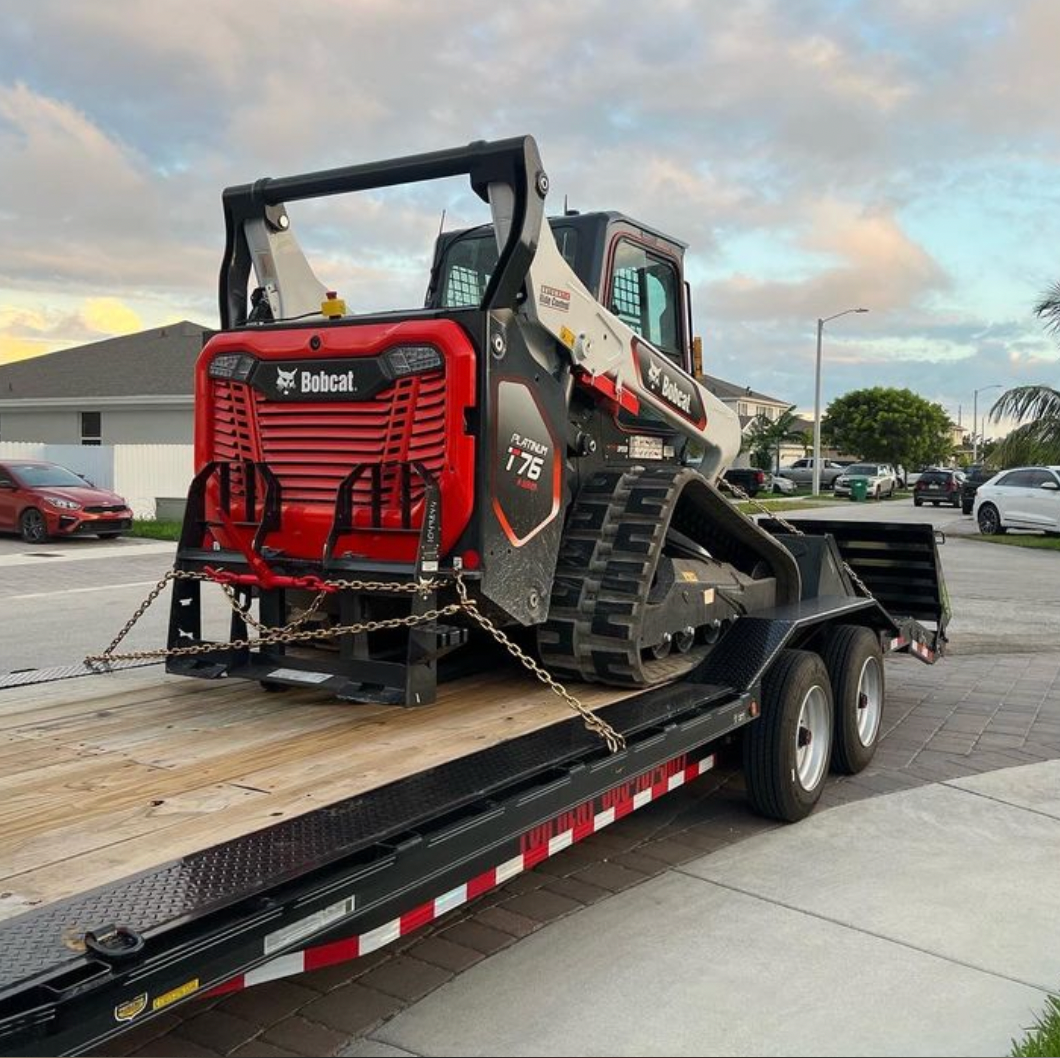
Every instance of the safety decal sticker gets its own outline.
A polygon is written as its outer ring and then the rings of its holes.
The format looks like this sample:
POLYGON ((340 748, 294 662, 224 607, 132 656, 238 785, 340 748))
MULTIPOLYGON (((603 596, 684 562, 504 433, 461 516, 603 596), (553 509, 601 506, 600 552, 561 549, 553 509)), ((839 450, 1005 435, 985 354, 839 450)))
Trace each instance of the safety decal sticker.
POLYGON ((114 1009, 114 1019, 119 1022, 128 1022, 133 1020, 147 1008, 148 996, 146 992, 138 995, 131 999, 117 1005, 114 1009))
POLYGON ((199 978, 194 978, 175 988, 156 997, 152 1002, 152 1011, 159 1011, 198 991, 200 986, 199 978))
POLYGON ((540 301, 542 305, 563 312, 569 311, 571 296, 569 291, 543 284, 540 288, 540 301))

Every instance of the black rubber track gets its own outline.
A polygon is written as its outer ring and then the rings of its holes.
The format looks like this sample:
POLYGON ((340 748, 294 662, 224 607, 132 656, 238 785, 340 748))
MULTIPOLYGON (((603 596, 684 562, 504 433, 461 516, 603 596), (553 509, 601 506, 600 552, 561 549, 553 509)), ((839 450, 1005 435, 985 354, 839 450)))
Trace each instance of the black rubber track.
POLYGON ((701 652, 645 662, 642 657, 640 632, 650 589, 677 501, 688 482, 703 480, 694 469, 666 466, 597 472, 586 482, 572 505, 560 547, 548 621, 538 629, 538 646, 543 664, 558 677, 623 686, 640 686, 673 679, 692 668, 701 652))

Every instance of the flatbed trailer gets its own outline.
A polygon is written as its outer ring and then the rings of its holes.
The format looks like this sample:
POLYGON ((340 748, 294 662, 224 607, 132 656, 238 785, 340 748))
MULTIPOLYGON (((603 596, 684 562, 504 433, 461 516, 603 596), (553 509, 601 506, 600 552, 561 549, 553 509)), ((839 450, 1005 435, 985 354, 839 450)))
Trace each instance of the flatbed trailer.
POLYGON ((438 703, 419 708, 341 703, 313 689, 272 696, 241 680, 205 684, 144 670, 35 683, 24 676, 0 692, 0 1050, 7 1055, 78 1054, 182 1002, 357 958, 417 929, 699 776, 746 727, 770 722, 781 660, 795 650, 822 653, 837 628, 868 628, 884 651, 905 651, 932 662, 943 647, 948 613, 932 527, 812 522, 813 536, 781 535, 799 562, 805 591, 801 602, 739 618, 689 677, 648 691, 579 686, 579 696, 625 738, 625 747, 613 753, 545 687, 519 668, 501 668, 441 685, 438 703))

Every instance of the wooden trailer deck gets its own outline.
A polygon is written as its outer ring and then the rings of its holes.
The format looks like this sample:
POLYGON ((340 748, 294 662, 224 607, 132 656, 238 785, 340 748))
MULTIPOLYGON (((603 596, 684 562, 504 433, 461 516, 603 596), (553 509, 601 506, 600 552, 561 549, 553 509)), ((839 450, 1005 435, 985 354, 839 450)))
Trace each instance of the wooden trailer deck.
MULTIPOLYGON (((570 718, 568 706, 522 670, 506 668, 440 686, 438 703, 417 709, 346 703, 312 690, 269 693, 247 681, 200 681, 139 670, 0 691, 0 919, 19 913, 249 833, 497 743, 570 718)), ((593 709, 613 703, 633 693, 579 685, 580 698, 593 709)))

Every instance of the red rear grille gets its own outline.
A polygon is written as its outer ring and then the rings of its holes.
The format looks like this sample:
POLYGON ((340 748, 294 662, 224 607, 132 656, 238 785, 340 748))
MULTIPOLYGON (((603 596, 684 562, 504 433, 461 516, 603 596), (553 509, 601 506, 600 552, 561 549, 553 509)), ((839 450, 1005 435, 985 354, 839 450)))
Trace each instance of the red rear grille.
MULTIPOLYGON (((446 448, 446 379, 439 372, 402 379, 370 400, 349 403, 323 402, 310 403, 272 402, 245 384, 214 380, 214 458, 221 460, 253 459, 266 461, 281 483, 283 501, 333 506, 339 481, 358 463, 417 460, 437 476, 443 468, 446 448)), ((400 489, 396 470, 384 476, 384 506, 397 507, 400 489)), ((367 474, 354 490, 355 500, 363 502, 369 494, 370 480, 367 474)), ((423 486, 414 476, 411 495, 414 502, 422 496, 423 486)), ((233 481, 233 492, 238 496, 242 490, 233 481)))

